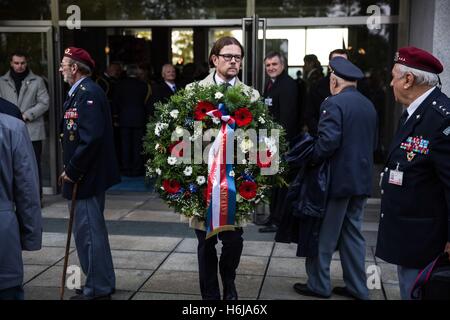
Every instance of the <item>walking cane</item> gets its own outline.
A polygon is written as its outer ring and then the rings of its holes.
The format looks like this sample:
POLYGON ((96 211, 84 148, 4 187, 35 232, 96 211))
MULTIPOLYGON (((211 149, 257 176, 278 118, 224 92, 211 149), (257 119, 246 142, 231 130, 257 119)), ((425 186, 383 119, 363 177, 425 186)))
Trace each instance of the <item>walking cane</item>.
POLYGON ((69 253, 71 240, 72 228, 74 218, 77 192, 78 184, 79 183, 75 183, 73 187, 72 195, 70 212, 67 238, 65 254, 64 259, 64 264, 62 277, 61 281, 60 296, 60 300, 64 300, 64 294, 66 278, 67 269, 69 253))

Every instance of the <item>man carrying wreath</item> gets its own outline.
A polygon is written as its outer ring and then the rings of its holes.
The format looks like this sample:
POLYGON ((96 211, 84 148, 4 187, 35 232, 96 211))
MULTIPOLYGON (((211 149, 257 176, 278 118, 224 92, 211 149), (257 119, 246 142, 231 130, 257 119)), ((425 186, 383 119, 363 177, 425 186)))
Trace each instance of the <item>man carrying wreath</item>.
MULTIPOLYGON (((234 230, 224 230, 210 237, 206 238, 207 235, 205 222, 193 216, 189 221, 190 227, 194 228, 198 241, 197 253, 198 257, 200 287, 203 300, 220 300, 220 291, 217 273, 217 254, 215 246, 219 238, 223 245, 219 263, 219 271, 221 276, 223 287, 223 300, 237 300, 238 297, 235 285, 236 270, 239 264, 241 255, 243 248, 243 231, 242 226, 236 224, 234 230)), ((251 97, 252 101, 256 101, 260 96, 257 90, 255 90, 241 83, 237 76, 240 69, 244 53, 243 47, 238 40, 232 37, 222 37, 216 41, 209 55, 209 64, 215 69, 207 77, 199 82, 199 85, 204 86, 222 84, 227 87, 240 85, 243 86, 245 91, 251 92, 251 97)), ((187 85, 187 90, 192 88, 193 84, 187 85)))

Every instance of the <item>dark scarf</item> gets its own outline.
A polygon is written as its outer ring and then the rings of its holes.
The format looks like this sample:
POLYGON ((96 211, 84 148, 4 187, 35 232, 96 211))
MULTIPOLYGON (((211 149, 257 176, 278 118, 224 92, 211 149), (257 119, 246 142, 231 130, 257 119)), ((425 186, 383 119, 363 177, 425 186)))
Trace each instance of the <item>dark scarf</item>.
POLYGON ((10 68, 10 75, 13 80, 15 84, 17 96, 19 96, 21 87, 23 81, 29 74, 30 70, 27 68, 24 72, 20 73, 16 73, 13 69, 14 68, 10 68))

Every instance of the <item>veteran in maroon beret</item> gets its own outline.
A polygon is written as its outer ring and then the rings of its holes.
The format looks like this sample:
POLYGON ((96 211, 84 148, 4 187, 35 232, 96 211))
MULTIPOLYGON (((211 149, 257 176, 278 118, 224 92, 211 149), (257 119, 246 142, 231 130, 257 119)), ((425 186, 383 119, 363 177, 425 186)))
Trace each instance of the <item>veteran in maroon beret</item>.
POLYGON ((444 70, 441 62, 429 52, 415 47, 400 48, 395 57, 391 83, 396 101, 403 106, 403 113, 398 124, 398 128, 391 145, 385 167, 381 175, 381 190, 382 195, 380 221, 376 252, 376 256, 387 262, 397 265, 401 299, 411 299, 410 291, 420 271, 444 251, 450 253, 450 100, 440 89, 439 74, 444 70))
POLYGON ((120 177, 114 149, 110 109, 107 98, 103 90, 89 77, 96 64, 87 51, 80 48, 70 47, 66 49, 59 69, 64 79, 71 87, 64 105, 64 116, 61 122, 61 136, 64 170, 60 177, 60 181, 63 185, 62 192, 66 199, 71 200, 74 183, 78 183, 77 202, 74 221, 74 235, 78 256, 82 269, 86 276, 86 282, 83 288, 77 291, 77 295, 71 298, 77 300, 108 299, 115 290, 115 276, 106 226, 103 214, 105 199, 105 191, 110 187, 120 181, 120 177))

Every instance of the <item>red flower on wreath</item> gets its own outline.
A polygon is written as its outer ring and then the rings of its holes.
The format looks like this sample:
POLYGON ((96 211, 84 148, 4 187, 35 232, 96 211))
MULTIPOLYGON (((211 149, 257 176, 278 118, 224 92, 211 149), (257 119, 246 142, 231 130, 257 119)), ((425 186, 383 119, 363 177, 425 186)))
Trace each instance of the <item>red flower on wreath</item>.
POLYGON ((241 108, 235 111, 235 115, 234 116, 236 123, 239 127, 243 127, 246 126, 252 122, 253 118, 252 114, 249 109, 244 107, 245 108, 241 108))
POLYGON ((246 181, 242 182, 238 189, 239 193, 244 199, 249 200, 250 200, 256 197, 257 189, 257 185, 255 182, 249 181, 246 181))
POLYGON ((196 106, 194 112, 194 119, 200 121, 201 121, 207 116, 207 112, 211 111, 217 108, 211 103, 206 101, 199 101, 196 106))
POLYGON ((269 168, 271 165, 271 160, 270 160, 272 155, 270 151, 271 150, 267 150, 266 154, 269 161, 267 162, 261 162, 260 155, 259 151, 257 154, 257 166, 261 168, 269 168))
POLYGON ((173 194, 177 193, 180 189, 181 187, 179 182, 175 180, 163 180, 163 187, 165 191, 171 194, 173 194))
POLYGON ((178 141, 169 145, 167 150, 170 155, 176 157, 183 157, 184 151, 184 145, 183 141, 178 141), (174 148, 176 148, 173 154, 172 153, 172 152, 174 148))

